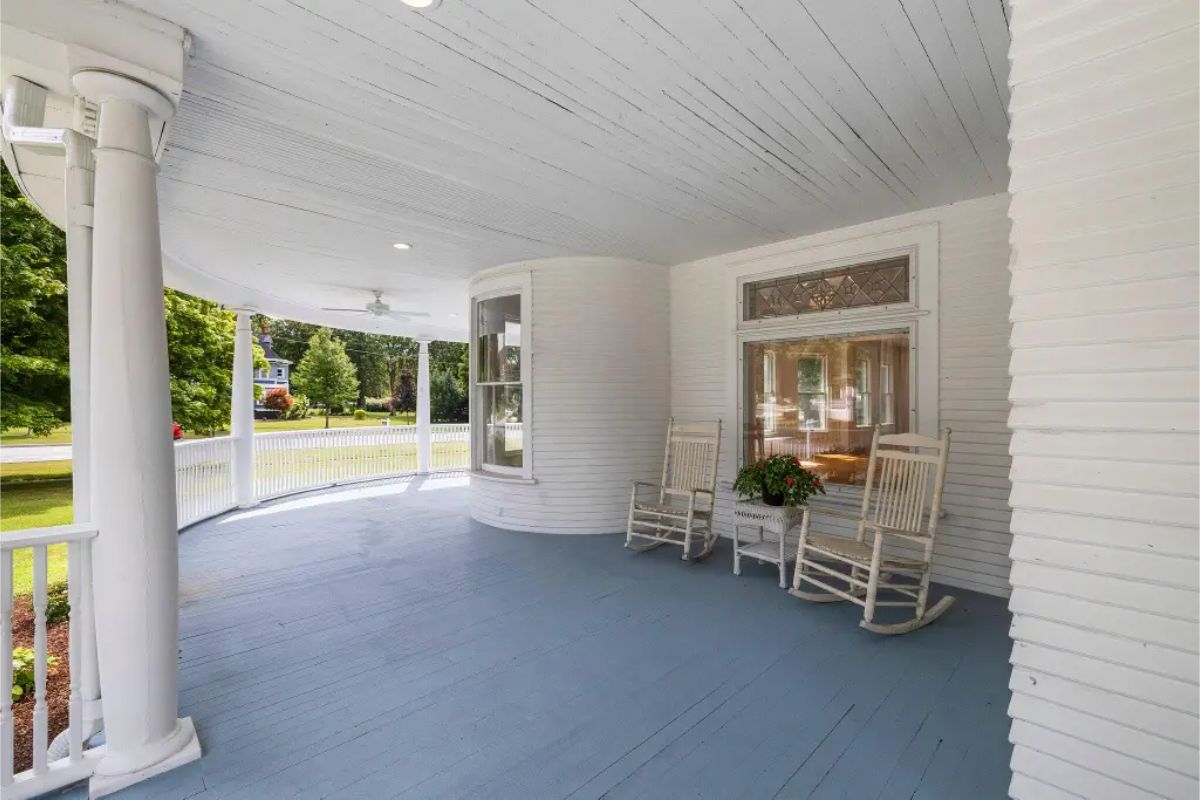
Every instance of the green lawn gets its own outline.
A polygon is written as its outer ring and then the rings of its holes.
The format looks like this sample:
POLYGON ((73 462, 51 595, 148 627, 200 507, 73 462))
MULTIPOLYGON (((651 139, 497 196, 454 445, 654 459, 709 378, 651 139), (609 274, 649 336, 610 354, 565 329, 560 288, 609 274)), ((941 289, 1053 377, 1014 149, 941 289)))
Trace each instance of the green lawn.
MULTIPOLYGON (((3 478, 0 482, 0 536, 4 531, 69 524, 73 521, 71 483, 69 479, 31 481, 30 476, 61 473, 61 465, 66 464, 68 479, 70 462, 36 462, 29 464, 5 464, 3 478)), ((17 595, 31 593, 33 578, 32 550, 27 548, 14 552, 14 590, 17 595)), ((48 577, 51 584, 67 578, 67 545, 53 545, 48 550, 48 577)))
MULTIPOLYGON (((11 430, 0 433, 0 445, 36 444, 40 445, 61 444, 69 444, 71 440, 71 429, 69 424, 59 427, 46 437, 29 436, 28 431, 21 429, 11 430)), ((324 418, 319 416, 311 416, 303 419, 291 420, 255 420, 255 432, 263 432, 320 429, 324 427, 324 418)), ((366 419, 358 420, 348 415, 330 417, 330 428, 368 427, 379 426, 388 415, 383 412, 369 412, 366 419)), ((390 424, 397 425, 415 424, 415 414, 410 413, 392 415, 390 424)), ((188 432, 184 438, 208 438, 207 433, 197 434, 188 432)), ((228 431, 218 431, 218 435, 227 435, 228 431)))

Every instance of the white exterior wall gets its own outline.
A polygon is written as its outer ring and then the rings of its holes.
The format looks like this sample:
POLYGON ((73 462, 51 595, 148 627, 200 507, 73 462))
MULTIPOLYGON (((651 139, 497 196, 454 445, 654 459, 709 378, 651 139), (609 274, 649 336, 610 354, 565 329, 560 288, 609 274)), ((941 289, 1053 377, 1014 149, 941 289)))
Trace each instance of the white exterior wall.
POLYGON ((532 435, 533 483, 472 475, 471 483, 471 515, 476 520, 507 529, 551 533, 610 533, 625 530, 631 481, 660 479, 668 411, 668 269, 662 266, 611 258, 556 258, 501 267, 479 273, 471 286, 511 272, 526 272, 531 276, 532 320, 521 321, 532 326, 532 411, 525 435, 532 435))
POLYGON ((671 413, 680 420, 723 419, 723 433, 718 528, 729 536, 733 496, 727 487, 738 469, 736 399, 736 368, 733 340, 736 317, 733 276, 755 272, 754 262, 793 252, 799 261, 808 249, 931 223, 939 225, 939 280, 940 350, 939 424, 954 429, 944 502, 947 515, 940 525, 935 553, 934 581, 996 594, 1008 593, 1009 549, 1007 396, 1009 385, 1007 373, 1009 328, 1007 195, 997 195, 881 220, 675 266, 671 270, 671 413))
POLYGON ((1012 63, 1012 386, 1013 626, 1013 797, 1193 798, 1197 796, 1198 613, 1197 378, 1197 13, 1195 1, 1117 4, 1095 0, 1062 4, 1014 0, 1012 63))

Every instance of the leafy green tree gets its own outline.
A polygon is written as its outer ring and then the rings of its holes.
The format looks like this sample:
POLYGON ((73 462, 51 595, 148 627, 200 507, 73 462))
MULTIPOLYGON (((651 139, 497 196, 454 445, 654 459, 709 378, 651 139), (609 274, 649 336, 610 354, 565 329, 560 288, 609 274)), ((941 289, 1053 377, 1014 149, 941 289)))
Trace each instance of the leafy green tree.
MULTIPOLYGON (((164 300, 172 406, 175 421, 188 431, 213 433, 229 424, 231 411, 232 369, 236 315, 223 309, 216 303, 168 289, 164 293, 164 300)), ((253 368, 257 370, 269 367, 261 348, 256 342, 253 346, 253 368)))
POLYGON ((354 364, 347 355, 344 343, 334 338, 329 328, 319 328, 310 340, 306 351, 292 375, 292 382, 297 390, 306 395, 311 401, 323 404, 325 408, 325 427, 329 428, 329 417, 333 406, 348 404, 357 397, 359 385, 354 364))
POLYGON ((467 393, 460 388, 457 377, 457 365, 452 365, 436 370, 431 369, 430 380, 430 410, 431 424, 468 422, 469 406, 467 393))
POLYGON ((66 248, 64 235, 25 199, 5 166, 0 175, 0 194, 2 201, 0 235, 0 392, 0 429, 27 428, 35 435, 44 435, 69 418, 69 387, 66 267, 66 248))

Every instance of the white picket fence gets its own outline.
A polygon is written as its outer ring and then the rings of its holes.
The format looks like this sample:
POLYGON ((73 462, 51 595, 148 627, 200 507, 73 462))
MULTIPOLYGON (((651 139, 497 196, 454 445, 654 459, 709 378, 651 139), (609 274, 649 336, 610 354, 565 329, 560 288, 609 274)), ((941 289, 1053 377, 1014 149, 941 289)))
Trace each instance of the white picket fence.
POLYGON ((227 436, 203 440, 182 441, 175 444, 175 468, 178 524, 180 528, 223 512, 232 508, 234 495, 232 477, 233 440, 227 436))
POLYGON ((0 658, 0 744, 0 795, 6 800, 32 797, 89 777, 99 754, 95 751, 84 751, 84 692, 81 686, 82 677, 95 672, 94 638, 87 634, 92 630, 91 605, 91 547, 98 530, 89 525, 72 525, 8 532, 0 539, 0 651, 8 657, 0 658), (33 649, 32 767, 15 774, 13 701, 9 689, 13 684, 14 665, 12 636, 14 560, 32 568, 33 649), (49 564, 51 548, 67 548, 69 619, 68 663, 48 664, 48 610, 49 564), (54 758, 50 748, 47 685, 49 670, 69 670, 68 726, 63 756, 54 758))

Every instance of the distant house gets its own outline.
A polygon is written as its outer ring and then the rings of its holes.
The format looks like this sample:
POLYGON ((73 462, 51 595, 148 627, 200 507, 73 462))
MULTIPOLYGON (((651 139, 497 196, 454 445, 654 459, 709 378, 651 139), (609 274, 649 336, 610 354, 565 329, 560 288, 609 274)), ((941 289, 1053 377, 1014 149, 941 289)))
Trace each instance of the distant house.
MULTIPOLYGON (((265 328, 258 336, 258 341, 264 352, 268 365, 267 369, 255 370, 254 383, 263 388, 263 396, 272 389, 281 388, 290 393, 290 366, 292 362, 279 356, 273 349, 272 337, 265 328)), ((263 409, 261 402, 256 402, 256 409, 263 409)))

